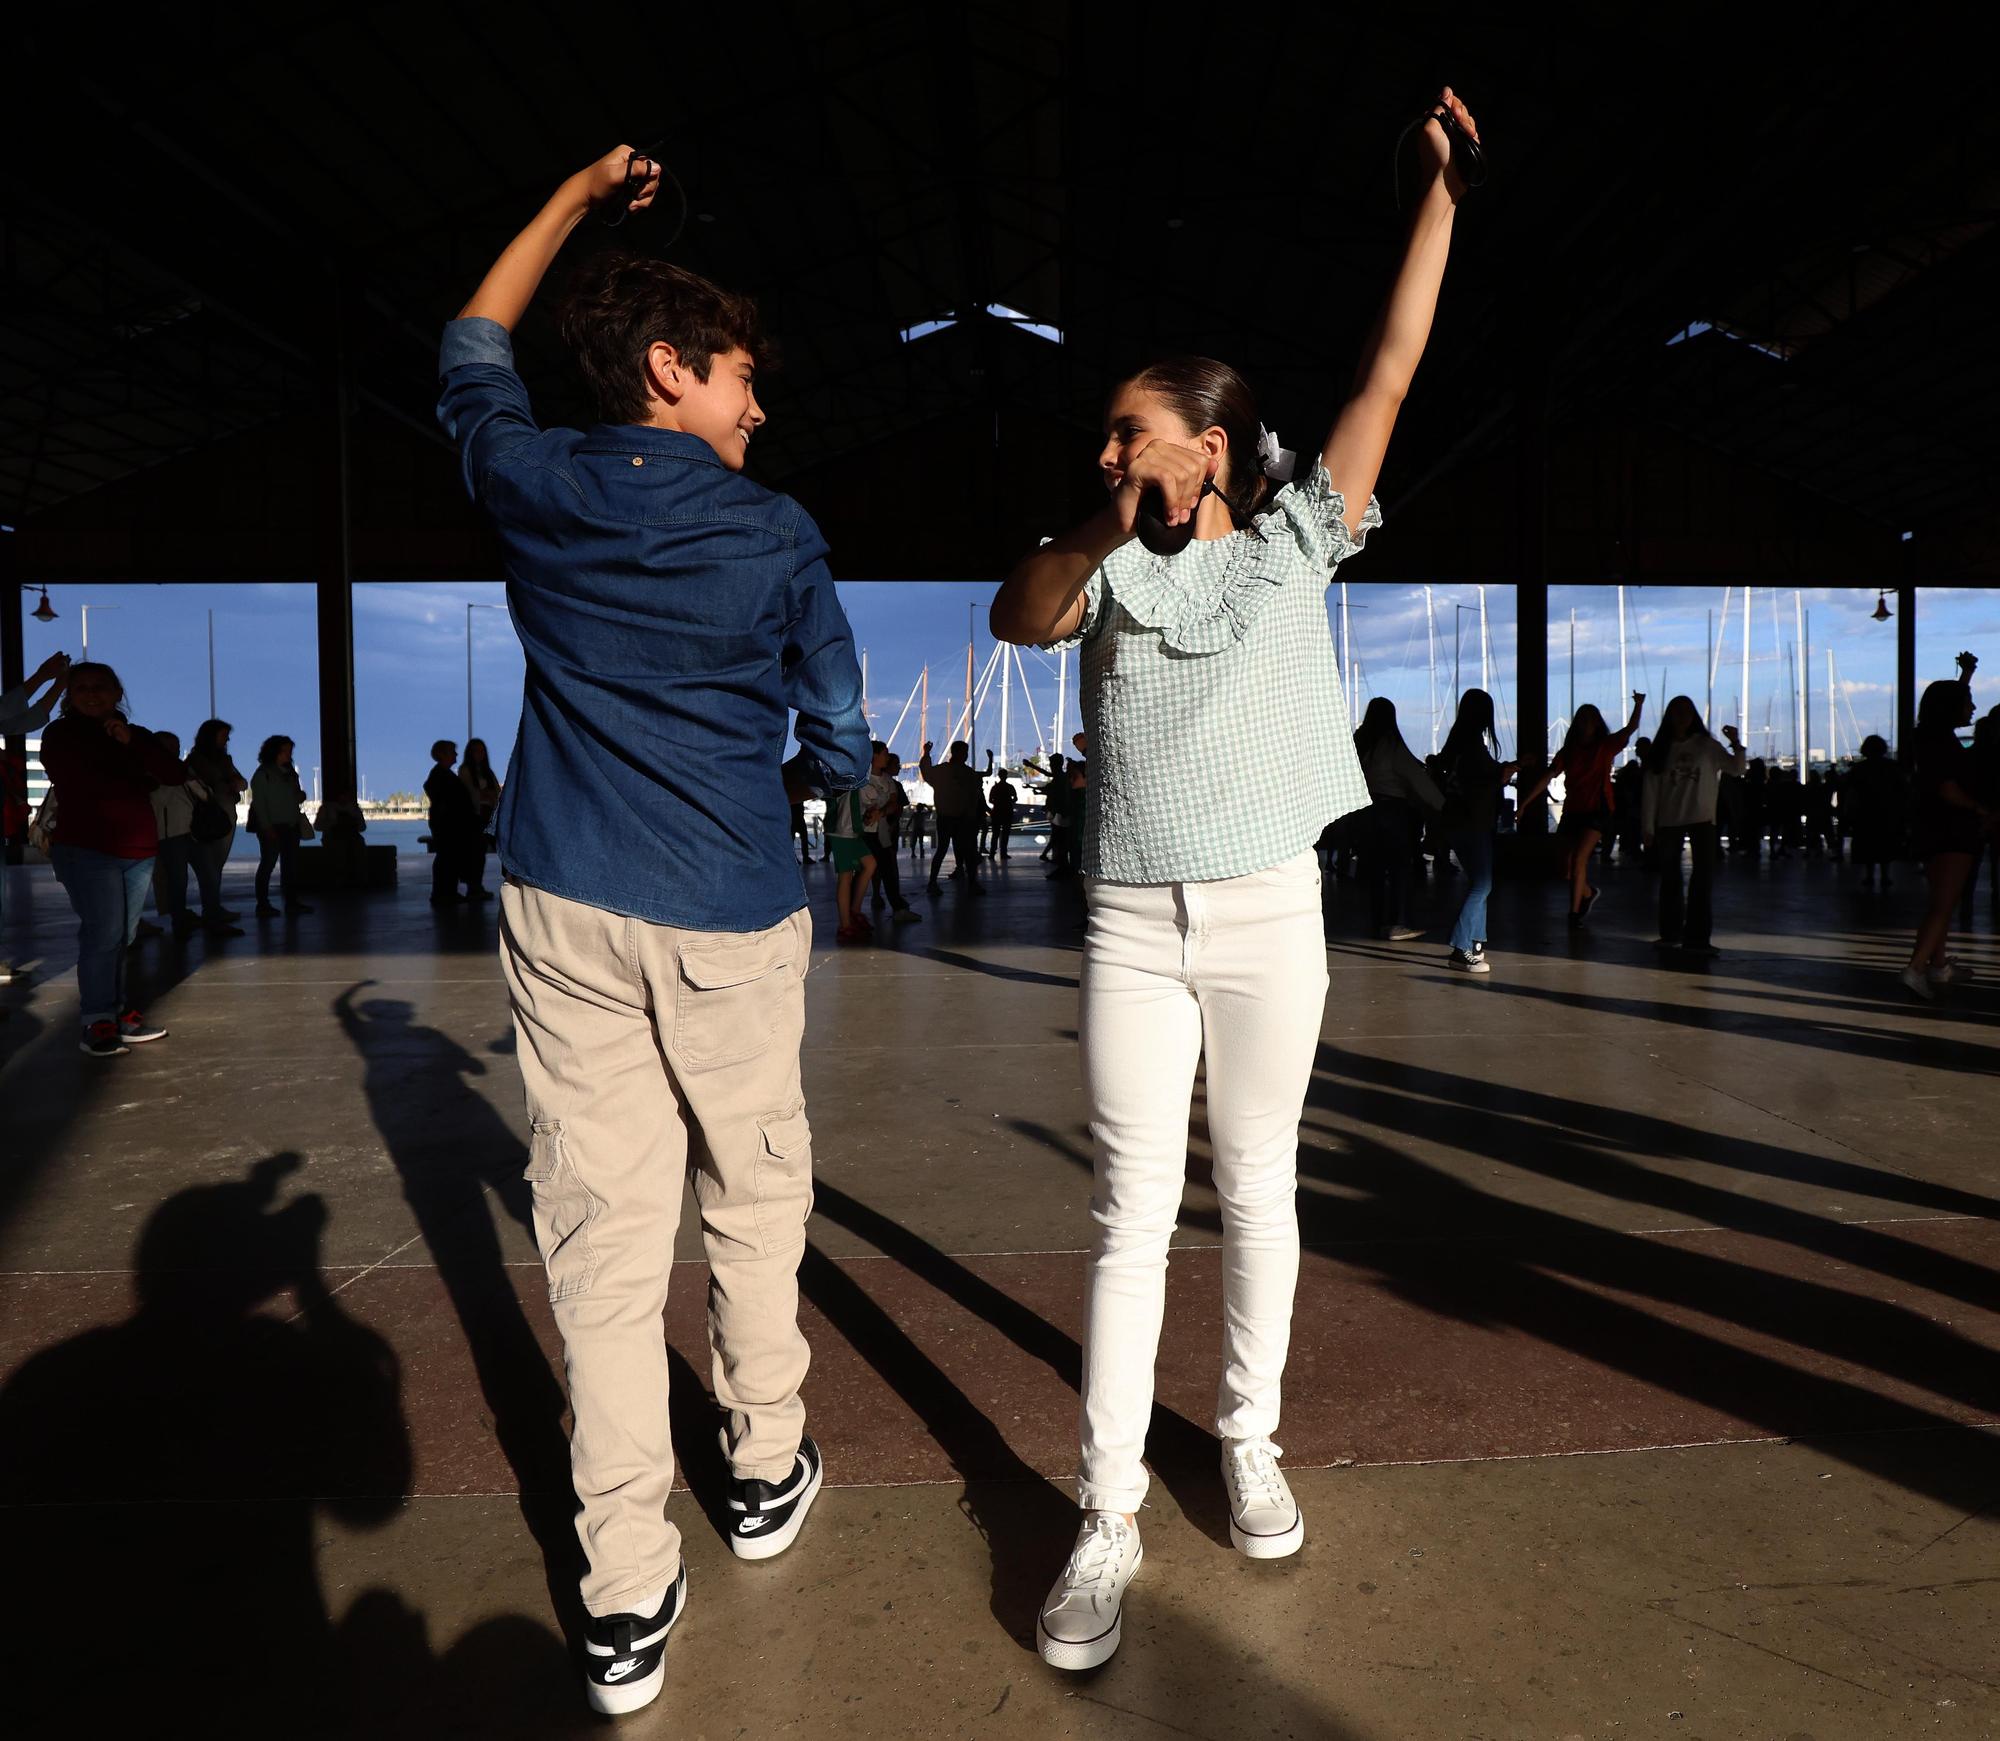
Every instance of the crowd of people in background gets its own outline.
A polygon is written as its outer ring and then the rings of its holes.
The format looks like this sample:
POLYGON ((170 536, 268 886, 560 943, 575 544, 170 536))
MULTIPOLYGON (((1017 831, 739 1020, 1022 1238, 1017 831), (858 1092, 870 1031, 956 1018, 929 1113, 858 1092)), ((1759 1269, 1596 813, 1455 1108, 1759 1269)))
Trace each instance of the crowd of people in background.
MULTIPOLYGON (((1371 802, 1323 838, 1339 869, 1359 868, 1372 936, 1394 944, 1418 940, 1410 893, 1427 872, 1459 869, 1467 878, 1445 940, 1448 968, 1489 974, 1486 918, 1499 835, 1511 815, 1526 814, 1562 780, 1561 816, 1554 833, 1571 927, 1584 926, 1598 897, 1590 866, 1614 854, 1658 874, 1656 949, 1686 959, 1713 959, 1715 877, 1725 862, 1844 855, 1869 893, 1892 887, 1892 866, 1907 855, 1926 865, 1930 903, 1901 982, 1925 1001, 1963 972, 1944 946, 1955 906, 1968 924, 1980 863, 1995 859, 1991 818, 2000 805, 2000 706, 1977 719, 1968 748, 1958 734, 1974 721, 1969 654, 1958 676, 1925 690, 1909 770, 1872 734, 1849 765, 1805 774, 1749 757, 1733 724, 1713 734, 1690 696, 1672 698, 1653 737, 1638 736, 1645 696, 1615 732, 1594 705, 1579 706, 1557 755, 1510 805, 1520 764, 1500 759, 1491 696, 1467 690, 1443 747, 1426 759, 1409 748, 1388 698, 1371 699, 1353 736, 1371 802)), ((90 944, 85 1050, 107 1057, 158 1034, 126 997, 122 956, 149 936, 242 935, 221 888, 244 794, 258 847, 254 913, 260 918, 303 916, 298 849, 318 834, 326 886, 359 884, 367 821, 351 789, 329 794, 309 822, 292 738, 267 736, 247 779, 231 755, 232 724, 208 719, 184 751, 178 736, 131 726, 115 672, 54 655, 0 705, 0 732, 45 731, 43 757, 52 795, 42 829, 90 944)), ((926 889, 936 895, 948 854, 951 880, 982 897, 981 863, 1006 862, 1026 797, 1042 804, 1040 857, 1052 879, 1076 875, 1087 773, 1079 734, 1076 756, 1024 761, 1021 785, 988 754, 983 775, 961 741, 939 763, 925 744, 920 769, 933 803, 913 800, 898 756, 878 742, 868 783, 826 801, 825 854, 835 861, 838 941, 864 941, 884 907, 898 926, 921 920, 903 893, 900 851, 931 857, 926 889)), ((435 906, 488 900, 484 865, 502 787, 485 742, 433 744, 427 798, 435 906)), ((805 864, 814 863, 802 805, 793 808, 805 864)))
MULTIPOLYGON (((1020 781, 988 751, 983 772, 973 766, 970 744, 956 740, 942 762, 933 759, 934 743, 924 743, 920 761, 921 785, 905 786, 902 759, 879 740, 873 744, 870 776, 862 786, 828 794, 820 821, 823 859, 834 866, 836 939, 845 945, 873 935, 872 912, 887 907, 897 925, 921 922, 902 891, 900 852, 931 860, 925 892, 939 896, 944 880, 961 884, 970 897, 983 897, 982 864, 1008 864, 1028 799, 1040 800, 1046 831, 1039 861, 1053 864, 1049 878, 1076 876, 1087 779, 1083 734, 1078 733, 1074 757, 1024 758, 1020 781)), ((792 804, 792 830, 804 865, 815 864, 812 814, 803 800, 792 804)))
MULTIPOLYGON (((218 718, 202 722, 185 750, 177 733, 145 728, 129 719, 123 682, 110 666, 54 654, 0 702, 0 735, 41 733, 40 759, 49 787, 24 832, 45 853, 76 914, 83 1052, 110 1058, 167 1036, 140 1008, 128 962, 148 938, 239 937, 241 913, 224 904, 223 871, 236 841, 239 806, 249 799, 244 829, 258 840, 254 912, 261 919, 301 917, 315 910, 301 898, 300 848, 318 833, 324 860, 313 880, 326 887, 362 883, 367 821, 351 788, 329 794, 311 819, 291 737, 276 733, 264 739, 247 779, 231 755, 233 725, 218 718), (149 898, 161 924, 144 916, 149 898)), ((441 905, 490 897, 483 883, 487 836, 502 790, 483 743, 475 738, 458 773, 456 744, 433 745, 434 774, 426 784, 436 865, 432 898, 441 905)), ((25 769, 3 769, 6 835, 17 836, 26 813, 25 769)), ((16 969, 0 960, 0 984, 12 983, 16 969)))
MULTIPOLYGON (((1978 719, 1968 746, 1959 735, 1975 719, 1970 680, 1977 661, 1964 653, 1958 677, 1928 686, 1919 708, 1913 756, 1907 770, 1878 734, 1866 738, 1856 759, 1842 768, 1796 770, 1749 757, 1734 725, 1722 724, 1718 741, 1689 695, 1672 698, 1652 739, 1638 735, 1645 697, 1635 693, 1627 722, 1614 732, 1595 705, 1579 706, 1549 766, 1508 802, 1519 764, 1501 760, 1490 695, 1469 689, 1442 748, 1420 759, 1403 740, 1392 701, 1373 698, 1353 735, 1371 802, 1327 830, 1320 843, 1339 875, 1358 871, 1366 887, 1370 930, 1378 940, 1403 943, 1425 935, 1410 922, 1410 889, 1424 874, 1462 871, 1467 881, 1446 940, 1448 968, 1487 974, 1486 915, 1496 848, 1510 816, 1533 816, 1540 801, 1561 793, 1553 846, 1572 929, 1583 930, 1598 898, 1591 865, 1611 855, 1658 875, 1656 949, 1670 958, 1713 960, 1715 878, 1723 864, 1817 856, 1849 859, 1868 894, 1889 889, 1891 864, 1907 856, 1925 865, 1930 905, 1901 982, 1925 1001, 1963 974, 1944 946, 1954 906, 1968 925, 1979 866, 1996 860, 1994 817, 2000 810, 2000 706, 1978 719)), ((1539 873, 1532 836, 1520 840, 1530 874, 1539 873)), ((1993 897, 2000 911, 2000 866, 1994 867, 1993 897)))

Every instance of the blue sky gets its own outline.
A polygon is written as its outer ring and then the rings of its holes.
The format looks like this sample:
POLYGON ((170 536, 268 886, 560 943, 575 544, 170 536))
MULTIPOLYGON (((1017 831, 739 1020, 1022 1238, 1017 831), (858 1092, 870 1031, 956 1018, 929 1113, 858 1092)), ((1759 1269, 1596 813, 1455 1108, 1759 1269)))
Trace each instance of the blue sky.
MULTIPOLYGON (((51 587, 55 623, 26 622, 28 666, 57 648, 81 655, 81 606, 90 605, 90 652, 119 667, 138 722, 188 737, 209 711, 207 631, 213 611, 217 708, 237 726, 239 759, 247 763, 261 737, 277 731, 296 737, 307 778, 318 759, 318 710, 311 588, 273 585, 51 587)), ((361 769, 370 796, 420 787, 432 739, 466 735, 468 607, 503 604, 499 583, 447 586, 380 584, 356 588, 357 714, 361 769)), ((885 736, 929 663, 932 737, 944 739, 947 701, 962 707, 969 603, 980 669, 993 651, 983 626, 991 585, 841 582, 840 593, 869 664, 872 720, 885 736)), ((1805 588, 1813 667, 1809 737, 1816 758, 1826 751, 1826 648, 1835 652, 1837 747, 1846 755, 1857 733, 1887 732, 1893 707, 1894 625, 1872 622, 1873 590, 1805 588)), ((1384 693, 1396 702, 1406 736, 1419 753, 1429 748, 1431 683, 1422 587, 1372 585, 1350 578, 1347 621, 1360 699, 1384 693)), ((1721 588, 1627 588, 1628 682, 1649 692, 1648 719, 1672 691, 1707 699, 1707 612, 1721 610, 1721 588)), ((1550 731, 1559 731, 1569 701, 1569 610, 1577 610, 1576 699, 1619 706, 1616 601, 1611 588, 1553 588, 1550 615, 1550 731)), ((1925 590, 1920 599, 1919 681, 1950 675, 1952 654, 1967 645, 1987 659, 1981 706, 2000 698, 2000 591, 1925 590)), ((1751 728, 1754 748, 1790 755, 1795 731, 1787 655, 1796 633, 1793 594, 1756 589, 1752 627, 1751 728)), ((471 610, 473 725, 503 761, 518 720, 522 663, 505 609, 471 610)), ((1440 732, 1451 693, 1454 647, 1464 683, 1479 682, 1477 589, 1433 588, 1440 732)), ((1055 675, 1051 661, 1028 652, 1012 687, 1009 751, 1034 753, 1053 727, 1055 675)), ((1487 588, 1488 674, 1510 746, 1517 740, 1514 591, 1487 588)), ((1736 718, 1741 666, 1741 589, 1734 596, 1715 684, 1716 720, 1736 718)), ((914 706, 894 743, 913 762, 920 724, 914 706)), ((996 690, 980 715, 981 742, 996 741, 1000 723, 996 690)), ((1073 658, 1064 736, 1078 727, 1073 658)), ((1339 587, 1328 594, 1336 635, 1341 627, 1339 587)))

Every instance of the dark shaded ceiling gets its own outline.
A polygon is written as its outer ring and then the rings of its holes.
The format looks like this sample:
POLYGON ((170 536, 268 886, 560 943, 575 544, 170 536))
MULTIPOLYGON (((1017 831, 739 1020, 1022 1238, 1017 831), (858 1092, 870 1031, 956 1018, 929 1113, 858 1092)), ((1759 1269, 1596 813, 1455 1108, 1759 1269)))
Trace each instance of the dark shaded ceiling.
MULTIPOLYGON (((1761 574, 1777 552, 1827 578, 2000 578, 1996 507, 2000 174, 1990 113, 1950 93, 1961 45, 1905 7, 1890 30, 1876 8, 1294 9, 1253 14, 1048 4, 826 4, 582 13, 534 5, 337 5, 256 13, 192 6, 105 34, 96 15, 17 28, 0 201, 0 503, 21 578, 272 578, 312 572, 324 514, 329 382, 350 383, 354 572, 369 579, 495 572, 431 419, 436 332, 556 180, 618 140, 661 140, 691 209, 671 257, 758 295, 786 353, 753 466, 822 518, 843 576, 986 577, 1088 500, 1101 397, 1121 367, 1161 349, 1210 350, 1246 369, 1289 445, 1316 443, 1336 405, 1396 254, 1389 144, 1414 105, 1447 78, 1468 96, 1494 149, 1493 181, 1464 209, 1433 343, 1382 482, 1393 529, 1369 554, 1377 572, 1520 575, 1519 499, 1545 489, 1552 578, 1761 574), (992 304, 1061 329, 1061 345, 978 311, 992 304), (957 324, 907 344, 901 331, 950 313, 957 324)), ((522 365, 549 420, 579 412, 544 322, 522 332, 522 365)), ((673 226, 656 215, 617 239, 657 249, 673 226)))

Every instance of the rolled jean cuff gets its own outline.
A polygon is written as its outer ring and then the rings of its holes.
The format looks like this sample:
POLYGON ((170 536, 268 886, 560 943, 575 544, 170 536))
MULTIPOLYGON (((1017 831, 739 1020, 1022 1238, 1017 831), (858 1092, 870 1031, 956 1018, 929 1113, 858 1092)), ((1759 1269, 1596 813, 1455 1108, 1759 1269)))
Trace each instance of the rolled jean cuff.
POLYGON ((1148 1488, 1148 1482, 1142 1470, 1138 1485, 1122 1487, 1108 1486, 1090 1481, 1087 1477, 1080 1477, 1078 1503, 1082 1510, 1114 1512, 1124 1515, 1136 1514, 1143 1504, 1148 1488))
POLYGON ((758 1480, 779 1485, 790 1479, 797 1467, 797 1452, 792 1457, 781 1461, 751 1463, 739 1465, 732 1462, 729 1469, 734 1480, 758 1480))
POLYGON ((635 1611, 635 1603, 663 1589, 670 1592, 680 1576, 684 1556, 677 1555, 672 1568, 662 1577, 632 1581, 609 1597, 584 1604, 591 1617, 599 1619, 635 1611))
POLYGON ((1219 1411, 1216 1430, 1219 1438, 1242 1440, 1273 1437, 1279 1428, 1280 1412, 1275 1406, 1256 1406, 1238 1403, 1219 1411))

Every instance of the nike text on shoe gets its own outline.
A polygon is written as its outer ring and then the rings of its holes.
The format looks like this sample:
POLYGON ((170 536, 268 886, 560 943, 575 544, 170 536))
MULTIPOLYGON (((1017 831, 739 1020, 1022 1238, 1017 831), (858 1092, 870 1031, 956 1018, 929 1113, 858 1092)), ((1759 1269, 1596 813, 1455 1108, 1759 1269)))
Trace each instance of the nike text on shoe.
POLYGON ((823 1466, 821 1456, 811 1435, 803 1435, 792 1473, 780 1483, 752 1479, 733 1481, 728 1505, 730 1514, 729 1545, 738 1558, 753 1560, 767 1559, 784 1552, 796 1538, 821 1485, 823 1466))
POLYGON ((1041 1657, 1052 1667, 1074 1671, 1098 1667, 1117 1651, 1122 1635, 1121 1605, 1123 1593, 1144 1560, 1138 1529, 1118 1513, 1098 1511, 1087 1514, 1070 1557, 1046 1599, 1037 1621, 1037 1641, 1041 1657))
POLYGON ((654 1701, 664 1681, 664 1657, 669 1634, 685 1609, 688 1573, 684 1564, 653 1615, 626 1613, 588 1619, 584 1650, 586 1696, 593 1711, 612 1715, 633 1712, 654 1701))
POLYGON ((1302 1516, 1277 1461, 1283 1450, 1266 1438, 1223 1441, 1222 1468, 1231 1511, 1230 1538, 1237 1550, 1253 1559, 1283 1558, 1297 1552, 1305 1540, 1302 1516))

